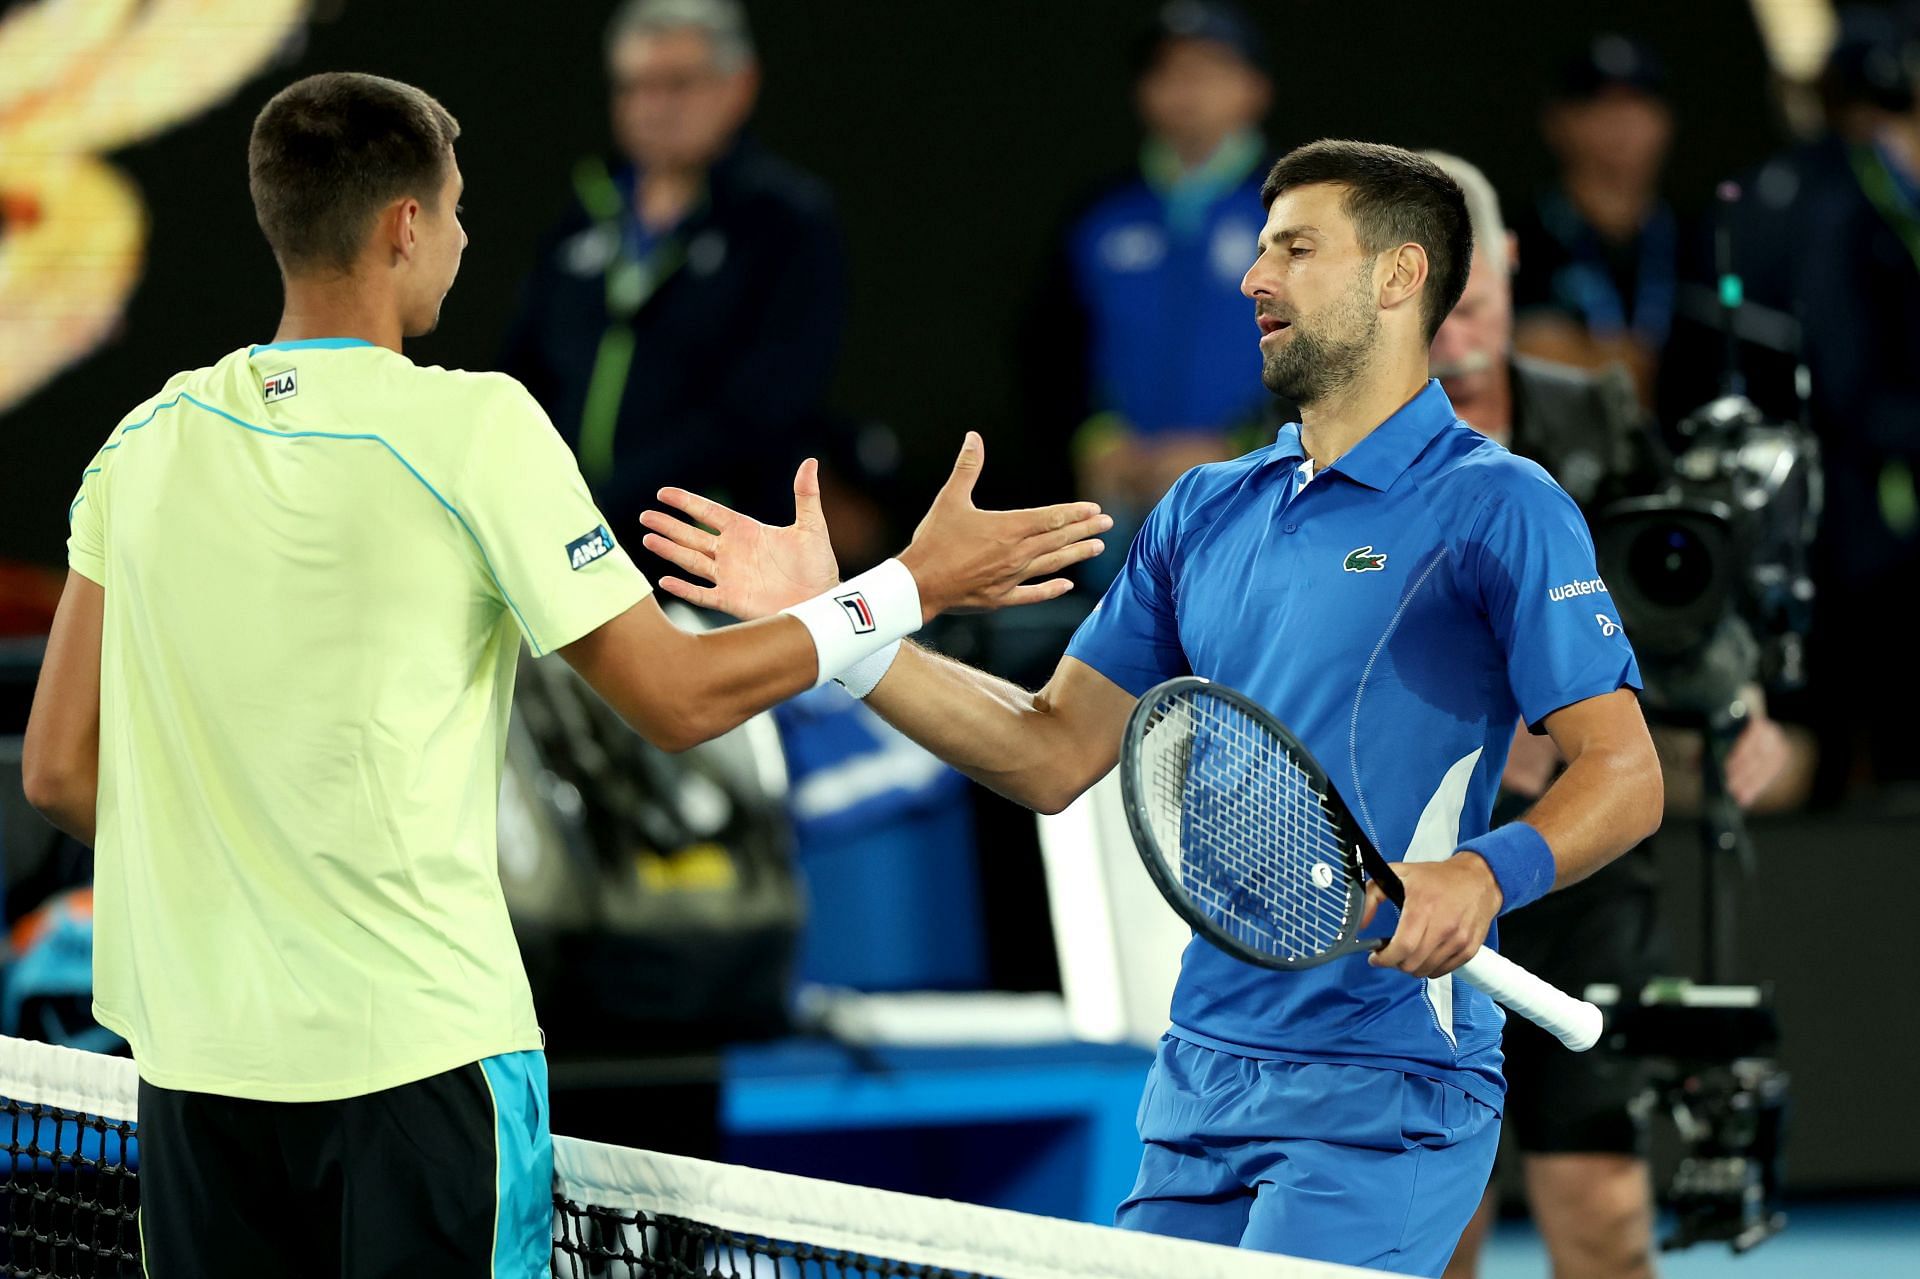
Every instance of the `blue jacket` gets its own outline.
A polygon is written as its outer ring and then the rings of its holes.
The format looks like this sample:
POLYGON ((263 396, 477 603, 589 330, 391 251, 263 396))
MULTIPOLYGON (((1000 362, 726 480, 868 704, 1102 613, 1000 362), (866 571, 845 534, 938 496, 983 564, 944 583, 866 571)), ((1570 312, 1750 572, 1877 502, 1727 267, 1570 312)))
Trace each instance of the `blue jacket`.
POLYGON ((1271 399, 1262 386, 1252 304, 1238 292, 1266 215, 1259 196, 1262 172, 1257 163, 1239 180, 1193 206, 1141 179, 1132 180, 1096 202, 1071 231, 1068 244, 1070 282, 1086 326, 1086 414, 1115 413, 1136 431, 1149 434, 1186 430, 1229 430, 1260 420, 1271 399))

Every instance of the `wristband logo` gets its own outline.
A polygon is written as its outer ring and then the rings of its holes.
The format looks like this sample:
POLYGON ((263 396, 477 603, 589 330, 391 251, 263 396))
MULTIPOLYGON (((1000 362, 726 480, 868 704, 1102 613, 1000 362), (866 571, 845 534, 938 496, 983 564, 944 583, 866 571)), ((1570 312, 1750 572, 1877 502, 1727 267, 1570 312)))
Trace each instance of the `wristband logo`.
POLYGON ((855 591, 833 597, 834 601, 846 612, 855 634, 865 634, 873 632, 876 628, 873 612, 865 597, 863 592, 855 591))

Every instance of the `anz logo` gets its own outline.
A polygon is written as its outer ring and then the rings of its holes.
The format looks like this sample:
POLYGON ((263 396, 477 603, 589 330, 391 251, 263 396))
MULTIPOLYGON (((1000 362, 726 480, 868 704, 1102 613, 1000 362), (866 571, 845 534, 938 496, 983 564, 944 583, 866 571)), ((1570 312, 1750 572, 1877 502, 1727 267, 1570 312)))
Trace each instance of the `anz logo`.
POLYGON ((566 548, 571 569, 576 571, 609 553, 615 547, 610 532, 604 525, 569 543, 566 548))

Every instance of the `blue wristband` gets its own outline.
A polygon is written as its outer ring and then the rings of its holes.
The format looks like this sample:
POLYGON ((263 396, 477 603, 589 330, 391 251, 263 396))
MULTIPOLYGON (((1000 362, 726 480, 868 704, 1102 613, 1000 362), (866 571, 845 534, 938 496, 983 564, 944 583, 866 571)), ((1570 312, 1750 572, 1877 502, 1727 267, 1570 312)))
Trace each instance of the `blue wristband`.
POLYGON ((1557 866, 1547 841, 1535 828, 1521 821, 1514 821, 1463 845, 1461 850, 1475 852, 1487 863, 1503 893, 1502 915, 1535 901, 1551 890, 1557 875, 1557 866))

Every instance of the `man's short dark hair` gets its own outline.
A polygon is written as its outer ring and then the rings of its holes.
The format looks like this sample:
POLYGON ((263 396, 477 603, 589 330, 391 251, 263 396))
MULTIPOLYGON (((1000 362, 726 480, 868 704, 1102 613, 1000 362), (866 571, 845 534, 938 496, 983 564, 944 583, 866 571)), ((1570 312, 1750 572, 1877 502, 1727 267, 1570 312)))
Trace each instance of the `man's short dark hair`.
POLYGON ((438 101, 417 87, 362 73, 324 73, 301 79, 274 96, 255 119, 249 146, 249 183, 258 222, 284 271, 347 270, 356 261, 375 213, 395 199, 412 196, 433 207, 445 182, 460 125, 438 101))
POLYGON ((1353 223, 1362 251, 1373 255, 1412 241, 1424 247, 1430 264, 1423 303, 1426 338, 1430 342, 1463 293, 1472 261, 1473 235, 1465 197, 1458 184, 1435 163, 1413 152, 1385 145, 1343 140, 1322 140, 1299 147, 1276 162, 1262 186, 1262 202, 1267 208, 1285 191, 1310 185, 1337 184, 1347 188, 1343 206, 1353 223))

